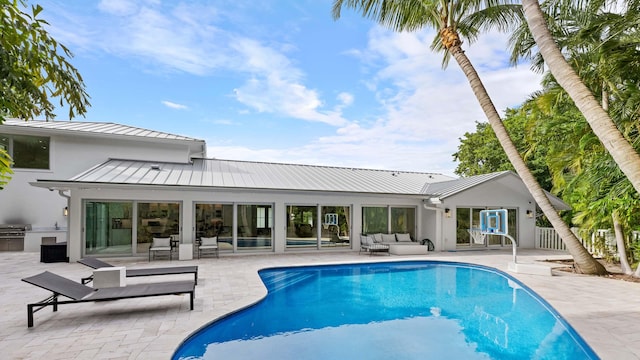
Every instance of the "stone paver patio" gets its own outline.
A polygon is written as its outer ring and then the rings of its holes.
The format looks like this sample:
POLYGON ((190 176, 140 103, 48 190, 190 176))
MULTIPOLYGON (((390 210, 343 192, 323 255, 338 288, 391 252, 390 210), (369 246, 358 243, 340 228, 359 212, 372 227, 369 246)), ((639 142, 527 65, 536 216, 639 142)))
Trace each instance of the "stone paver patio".
MULTIPOLYGON (((77 280, 90 274, 91 269, 76 263, 39 263, 39 253, 0 253, 0 269, 4 277, 0 284, 0 358, 8 359, 168 359, 177 347, 189 334, 218 317, 256 302, 265 295, 266 291, 256 272, 265 267, 313 264, 411 260, 416 259, 458 261, 486 265, 505 271, 511 258, 511 250, 491 250, 435 253, 422 256, 374 256, 360 255, 356 252, 328 252, 231 256, 184 261, 154 261, 150 263, 143 259, 109 259, 110 263, 131 267, 199 265, 199 275, 194 312, 189 310, 188 296, 171 296, 66 305, 61 305, 55 314, 50 307, 35 314, 35 327, 27 328, 26 304, 46 298, 50 293, 19 280, 46 270, 77 280)), ((636 328, 640 322, 640 284, 554 271, 555 276, 551 277, 510 273, 547 300, 581 335, 602 359, 640 359, 640 331, 636 328)), ((519 250, 518 261, 523 262, 555 258, 568 258, 568 255, 556 252, 519 250)), ((190 280, 190 275, 170 276, 126 279, 128 284, 171 280, 190 280)))

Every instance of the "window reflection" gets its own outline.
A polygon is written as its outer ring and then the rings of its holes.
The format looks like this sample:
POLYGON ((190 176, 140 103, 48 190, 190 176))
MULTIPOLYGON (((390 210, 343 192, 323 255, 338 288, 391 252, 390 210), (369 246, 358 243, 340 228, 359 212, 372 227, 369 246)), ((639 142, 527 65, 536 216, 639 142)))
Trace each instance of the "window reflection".
POLYGON ((272 249, 272 214, 273 210, 271 205, 238 205, 238 251, 249 250, 267 250, 272 249))
POLYGON ((144 253, 148 251, 149 245, 154 237, 180 237, 180 203, 144 203, 142 202, 138 204, 137 237, 137 253, 144 253))
POLYGON ((85 204, 85 254, 90 255, 104 254, 115 255, 132 255, 132 202, 110 202, 88 201, 85 204))
POLYGON ((321 247, 331 248, 336 247, 350 247, 350 236, 351 232, 350 219, 351 219, 349 206, 321 206, 321 212, 322 226, 320 230, 321 232, 321 247))
POLYGON ((287 207, 287 227, 286 248, 312 248, 318 246, 317 211, 317 206, 303 206, 291 205, 287 207))

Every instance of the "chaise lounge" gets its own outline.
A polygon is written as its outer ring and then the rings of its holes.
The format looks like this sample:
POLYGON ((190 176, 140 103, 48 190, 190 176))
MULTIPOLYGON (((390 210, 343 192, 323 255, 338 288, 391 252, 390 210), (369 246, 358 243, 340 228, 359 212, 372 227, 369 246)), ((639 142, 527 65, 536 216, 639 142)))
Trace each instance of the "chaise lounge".
POLYGON ((28 316, 28 327, 33 327, 34 322, 33 317, 34 313, 48 306, 52 306, 55 313, 59 305, 88 302, 106 301, 156 296, 190 294, 190 310, 194 310, 195 285, 194 281, 167 282, 133 285, 128 286, 97 289, 75 282, 67 278, 66 278, 47 271, 21 280, 52 292, 51 296, 37 303, 27 304, 28 316), (72 300, 59 301, 58 298, 61 295, 72 300))
MULTIPOLYGON (((187 274, 194 273, 194 281, 197 286, 198 270, 198 266, 177 266, 173 267, 158 267, 150 268, 130 269, 126 269, 126 277, 156 276, 165 275, 187 274)), ((88 257, 80 259, 78 262, 94 269, 109 267, 115 266, 96 258, 88 257)), ((82 284, 87 284, 93 280, 93 275, 81 279, 82 284)))

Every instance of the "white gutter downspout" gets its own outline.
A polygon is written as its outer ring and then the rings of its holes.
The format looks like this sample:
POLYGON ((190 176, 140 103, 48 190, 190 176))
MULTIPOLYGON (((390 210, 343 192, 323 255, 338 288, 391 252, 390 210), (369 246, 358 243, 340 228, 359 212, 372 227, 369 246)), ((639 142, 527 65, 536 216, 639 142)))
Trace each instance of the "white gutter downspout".
POLYGON ((439 220, 440 225, 438 226, 440 227, 439 232, 440 232, 438 241, 440 246, 440 250, 441 252, 444 248, 444 227, 442 219, 443 219, 445 209, 440 207, 428 206, 424 201, 423 204, 423 208, 427 210, 433 210, 440 213, 439 220))
POLYGON ((66 198, 67 205, 66 206, 69 212, 68 211, 67 218, 67 229, 66 233, 67 251, 67 256, 69 255, 69 251, 70 247, 69 244, 70 232, 70 228, 69 223, 70 223, 69 219, 71 215, 70 208, 70 200, 71 196, 64 193, 65 190, 58 190, 59 195, 65 198, 66 198))

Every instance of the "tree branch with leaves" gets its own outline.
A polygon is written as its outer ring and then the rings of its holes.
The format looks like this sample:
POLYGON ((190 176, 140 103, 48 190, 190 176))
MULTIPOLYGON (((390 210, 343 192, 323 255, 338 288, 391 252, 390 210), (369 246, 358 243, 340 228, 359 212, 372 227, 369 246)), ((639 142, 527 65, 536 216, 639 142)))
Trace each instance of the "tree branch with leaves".
MULTIPOLYGON (((27 6, 24 0, 0 0, 0 124, 8 117, 30 120, 43 115, 46 120, 54 119, 55 101, 62 107, 67 105, 70 119, 79 115, 84 116, 90 104, 83 80, 79 72, 69 61, 73 56, 69 49, 54 39, 45 28, 49 25, 45 20, 38 18, 43 9, 40 5, 31 5, 30 14, 26 12, 27 6)), ((11 160, 6 149, 0 148, 0 188, 9 181, 12 172, 10 168, 11 160)))

